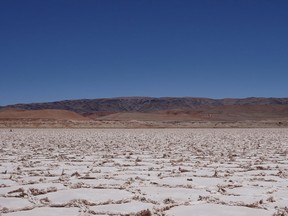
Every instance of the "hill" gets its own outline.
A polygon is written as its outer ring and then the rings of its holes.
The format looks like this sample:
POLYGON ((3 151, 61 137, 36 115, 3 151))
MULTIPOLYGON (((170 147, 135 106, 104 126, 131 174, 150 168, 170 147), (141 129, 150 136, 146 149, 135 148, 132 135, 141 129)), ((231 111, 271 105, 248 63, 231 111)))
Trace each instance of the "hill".
POLYGON ((188 97, 182 98, 174 98, 170 97, 162 98, 138 97, 128 97, 124 98, 89 99, 77 100, 71 100, 43 103, 19 104, 6 106, 0 108, 0 127, 94 127, 279 127, 288 126, 288 98, 261 98, 227 99, 192 98, 188 97))
POLYGON ((21 104, 9 105, 4 108, 10 108, 26 110, 37 110, 50 109, 67 110, 72 111, 83 114, 83 113, 106 112, 112 112, 116 113, 121 112, 150 112, 168 110, 186 110, 216 107, 230 105, 288 105, 288 98, 256 98, 256 97, 241 99, 219 99, 199 98, 185 97, 181 98, 171 97, 160 98, 142 97, 124 97, 120 98, 111 98, 93 99, 71 100, 67 100, 54 102, 42 103, 21 104))

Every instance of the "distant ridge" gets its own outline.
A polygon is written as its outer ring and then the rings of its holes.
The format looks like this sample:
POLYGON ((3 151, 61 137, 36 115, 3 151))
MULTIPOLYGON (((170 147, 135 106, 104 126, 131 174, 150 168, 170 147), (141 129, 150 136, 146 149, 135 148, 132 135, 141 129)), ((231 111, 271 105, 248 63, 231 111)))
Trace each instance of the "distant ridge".
POLYGON ((260 98, 254 97, 241 99, 233 98, 217 99, 185 97, 164 97, 160 98, 146 97, 120 97, 116 98, 87 99, 75 100, 70 100, 42 103, 18 104, 0 107, 0 128, 37 128, 42 127, 59 128, 159 128, 168 127, 191 128, 223 128, 240 127, 244 128, 255 127, 284 127, 288 128, 288 98, 260 98))
POLYGON ((73 111, 81 114, 99 112, 111 112, 115 113, 124 112, 150 112, 170 110, 187 110, 204 109, 223 106, 244 105, 288 105, 288 98, 267 98, 253 97, 241 99, 234 98, 216 99, 205 98, 187 97, 163 97, 159 98, 149 97, 119 97, 117 98, 84 99, 76 100, 67 100, 43 103, 17 104, 0 107, 1 109, 5 109, 9 108, 25 110, 40 110, 53 109, 73 111))

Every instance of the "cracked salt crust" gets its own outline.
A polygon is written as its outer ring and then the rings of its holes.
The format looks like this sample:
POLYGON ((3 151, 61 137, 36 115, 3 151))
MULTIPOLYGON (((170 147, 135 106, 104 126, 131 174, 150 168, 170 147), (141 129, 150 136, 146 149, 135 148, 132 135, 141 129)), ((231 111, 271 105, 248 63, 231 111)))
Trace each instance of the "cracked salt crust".
POLYGON ((98 215, 136 214, 143 210, 148 209, 154 215, 174 215, 180 216, 193 214, 206 216, 213 215, 249 215, 253 216, 262 215, 272 215, 283 210, 287 205, 288 189, 287 185, 288 173, 288 129, 270 129, 104 129, 14 129, 12 133, 7 129, 0 129, 0 215, 75 215, 79 216, 98 215))

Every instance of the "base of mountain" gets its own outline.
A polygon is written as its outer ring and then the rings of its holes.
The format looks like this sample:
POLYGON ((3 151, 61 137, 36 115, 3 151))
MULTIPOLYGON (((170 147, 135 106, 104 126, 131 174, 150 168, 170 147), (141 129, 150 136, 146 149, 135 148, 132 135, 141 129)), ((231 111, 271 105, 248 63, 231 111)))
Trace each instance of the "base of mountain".
POLYGON ((94 120, 88 121, 66 120, 37 119, 9 119, 3 120, 3 118, 0 122, 0 128, 284 128, 288 127, 288 120, 280 121, 271 120, 253 121, 249 120, 243 121, 148 121, 130 120, 126 121, 118 120, 94 120))

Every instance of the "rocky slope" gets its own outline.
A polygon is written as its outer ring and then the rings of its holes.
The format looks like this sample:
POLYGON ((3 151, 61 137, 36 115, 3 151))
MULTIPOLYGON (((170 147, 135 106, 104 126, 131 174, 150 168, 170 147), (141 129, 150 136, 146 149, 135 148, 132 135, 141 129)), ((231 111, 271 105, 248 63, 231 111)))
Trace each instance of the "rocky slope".
POLYGON ((229 105, 288 105, 288 98, 256 98, 234 99, 219 99, 199 98, 185 97, 181 98, 171 97, 160 98, 142 97, 125 97, 121 98, 111 98, 93 99, 71 100, 43 103, 19 104, 6 106, 1 108, 13 108, 27 110, 37 110, 50 109, 67 110, 72 111, 83 114, 83 113, 106 112, 112 112, 116 113, 121 112, 151 112, 167 110, 188 110, 217 107, 229 105))
POLYGON ((184 98, 167 98, 129 97, 125 98, 70 100, 54 102, 44 103, 20 104, 12 105, 0 108, 0 127, 78 127, 93 128, 98 127, 102 128, 143 127, 288 127, 288 98, 257 98, 235 99, 184 98))

